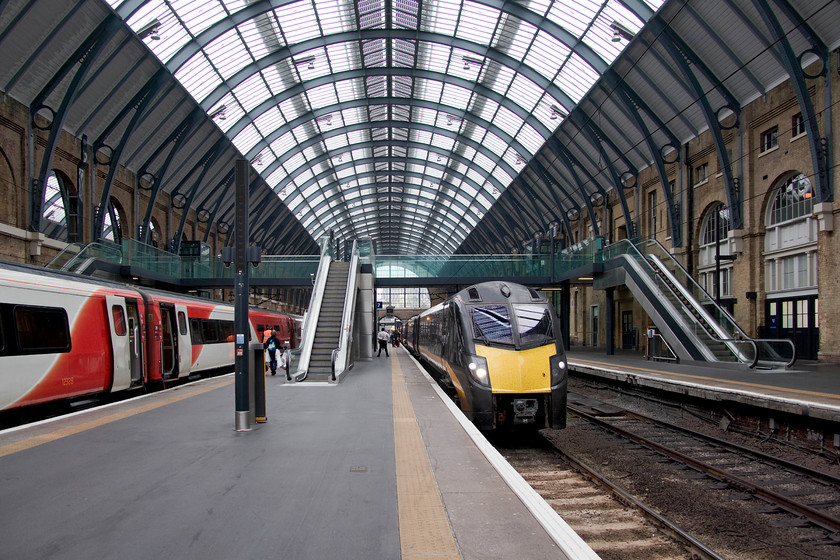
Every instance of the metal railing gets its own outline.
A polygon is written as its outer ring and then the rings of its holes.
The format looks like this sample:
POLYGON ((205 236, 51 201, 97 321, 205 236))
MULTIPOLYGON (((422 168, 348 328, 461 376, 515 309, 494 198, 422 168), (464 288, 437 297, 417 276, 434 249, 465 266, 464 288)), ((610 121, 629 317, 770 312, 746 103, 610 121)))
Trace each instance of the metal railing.
POLYGON ((119 246, 102 243, 92 243, 85 245, 74 243, 67 246, 52 259, 45 267, 48 268, 84 274, 93 267, 95 270, 97 262, 104 262, 116 265, 123 265, 123 253, 119 246))
POLYGON ((668 361, 679 362, 679 358, 668 343, 666 339, 659 333, 648 333, 646 337, 645 358, 649 360, 660 361, 668 361))

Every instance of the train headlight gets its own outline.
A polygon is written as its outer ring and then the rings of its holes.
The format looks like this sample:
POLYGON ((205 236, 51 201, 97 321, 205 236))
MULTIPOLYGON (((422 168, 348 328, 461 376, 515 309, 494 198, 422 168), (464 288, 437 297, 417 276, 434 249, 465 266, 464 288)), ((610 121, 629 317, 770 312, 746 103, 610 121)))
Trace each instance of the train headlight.
POLYGON ((567 364, 561 355, 555 355, 550 358, 551 380, 551 385, 556 386, 566 381, 567 375, 567 364))
POLYGON ((489 386, 489 378, 487 362, 484 357, 476 356, 468 356, 467 364, 467 368, 471 378, 477 383, 482 385, 489 386))

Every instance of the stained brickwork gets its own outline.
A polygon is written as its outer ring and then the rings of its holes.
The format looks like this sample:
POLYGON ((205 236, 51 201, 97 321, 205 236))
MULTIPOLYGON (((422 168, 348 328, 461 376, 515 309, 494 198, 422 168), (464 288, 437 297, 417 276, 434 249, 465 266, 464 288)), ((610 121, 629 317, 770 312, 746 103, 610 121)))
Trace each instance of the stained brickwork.
MULTIPOLYGON (((68 239, 49 239, 40 234, 29 231, 29 177, 39 173, 48 137, 48 122, 37 115, 32 150, 34 160, 29 168, 29 113, 26 107, 5 95, 0 105, 0 259, 44 265, 66 246, 68 239)), ((106 152, 82 154, 84 143, 64 132, 60 137, 52 162, 52 169, 62 180, 70 195, 79 195, 84 202, 79 209, 83 222, 78 241, 88 244, 92 239, 95 206, 100 203, 108 172, 108 158, 106 152)), ((138 189, 138 179, 132 171, 120 165, 108 197, 119 214, 123 238, 138 239, 138 224, 145 216, 151 195, 147 183, 138 189)), ((151 216, 156 228, 159 247, 165 249, 178 228, 182 214, 181 210, 173 209, 167 194, 160 193, 151 216)), ((191 209, 183 231, 185 239, 204 239, 207 225, 199 222, 191 209)), ((217 253, 224 244, 224 236, 214 231, 207 239, 212 251, 217 253)))

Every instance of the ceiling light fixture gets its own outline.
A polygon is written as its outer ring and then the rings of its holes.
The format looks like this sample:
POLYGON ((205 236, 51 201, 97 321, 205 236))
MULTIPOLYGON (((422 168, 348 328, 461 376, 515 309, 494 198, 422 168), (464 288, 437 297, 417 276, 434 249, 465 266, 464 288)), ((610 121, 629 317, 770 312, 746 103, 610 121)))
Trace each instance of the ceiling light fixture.
POLYGON ((618 42, 623 39, 629 41, 631 41, 635 36, 635 34, 621 23, 617 21, 613 21, 610 25, 610 27, 613 31, 612 42, 618 42))
POLYGON ((463 70, 470 70, 471 65, 476 65, 480 67, 483 63, 483 60, 475 58, 465 56, 462 57, 463 65, 463 70))
POLYGON ((159 31, 161 26, 161 22, 155 18, 154 20, 147 24, 136 32, 140 40, 144 40, 149 37, 152 40, 160 40, 159 31))
POLYGON ((555 121, 558 117, 564 119, 568 117, 568 113, 567 113, 555 105, 550 105, 551 115, 551 119, 555 121))
POLYGON ((301 59, 294 60, 294 64, 298 66, 307 65, 307 69, 314 70, 316 57, 315 56, 306 57, 301 59))
POLYGON ((226 105, 223 105, 208 115, 212 119, 219 118, 219 120, 226 120, 225 110, 226 112, 226 105))

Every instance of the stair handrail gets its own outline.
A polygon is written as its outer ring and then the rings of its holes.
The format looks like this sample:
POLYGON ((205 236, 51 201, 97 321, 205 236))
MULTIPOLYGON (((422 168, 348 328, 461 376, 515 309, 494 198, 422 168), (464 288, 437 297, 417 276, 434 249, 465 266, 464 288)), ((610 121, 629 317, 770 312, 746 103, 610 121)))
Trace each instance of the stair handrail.
POLYGON ((685 288, 693 296, 693 300, 705 311, 707 306, 713 308, 719 318, 712 323, 717 325, 724 329, 730 324, 733 330, 720 338, 721 342, 747 340, 752 341, 755 349, 755 358, 750 365, 751 369, 761 362, 769 362, 784 363, 786 367, 790 367, 796 362, 796 352, 794 343, 788 339, 768 339, 752 338, 743 331, 731 315, 712 298, 694 279, 685 269, 657 240, 648 239, 635 244, 640 253, 655 256, 654 251, 665 258, 672 265, 673 269, 667 266, 665 262, 660 259, 661 263, 671 272, 680 274, 685 281, 677 280, 676 284, 685 288), (783 352, 781 347, 787 347, 790 352, 783 352), (778 346, 779 350, 774 349, 778 346))
POLYGON ((307 376, 315 337, 315 332, 318 322, 329 272, 330 264, 332 260, 332 253, 329 238, 321 238, 321 255, 317 272, 314 281, 312 294, 309 307, 305 317, 301 332, 301 347, 292 351, 292 361, 296 367, 296 371, 290 376, 296 381, 302 381, 307 376))
POLYGON ((676 354, 671 346, 661 333, 653 333, 647 335, 647 344, 645 354, 646 359, 651 360, 661 360, 672 361, 679 363, 679 358, 676 354), (661 354, 656 351, 655 356, 651 348, 653 340, 659 340, 669 352, 670 356, 659 355, 661 354))
POLYGON ((331 377, 334 381, 349 369, 352 359, 352 336, 356 302, 358 276, 360 267, 360 258, 359 249, 355 239, 352 246, 352 254, 347 279, 344 306, 342 315, 338 348, 332 351, 331 364, 331 377))
POLYGON ((123 254, 120 248, 102 243, 96 242, 85 245, 77 243, 69 244, 50 261, 46 266, 47 268, 76 272, 82 274, 88 267, 88 263, 98 260, 114 263, 118 265, 122 263, 123 254), (73 251, 71 249, 79 249, 76 253, 66 261, 59 265, 61 257, 73 251))
POLYGON ((84 244, 76 242, 68 244, 51 259, 45 266, 45 268, 58 270, 62 270, 65 264, 75 259, 84 249, 84 244))

